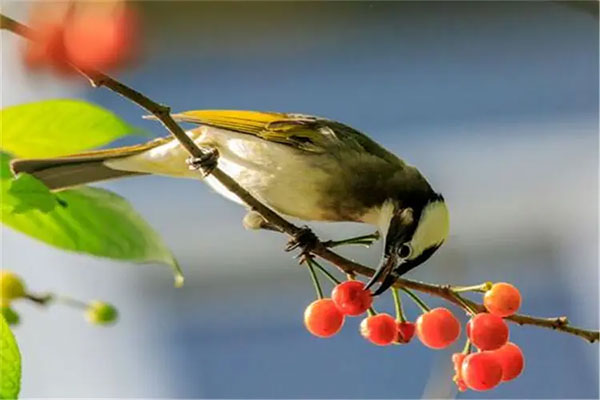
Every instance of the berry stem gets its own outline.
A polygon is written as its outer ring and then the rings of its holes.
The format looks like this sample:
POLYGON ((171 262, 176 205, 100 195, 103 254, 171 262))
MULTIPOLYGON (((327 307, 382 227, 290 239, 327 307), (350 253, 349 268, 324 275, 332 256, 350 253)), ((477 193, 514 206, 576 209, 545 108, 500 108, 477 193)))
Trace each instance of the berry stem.
POLYGON ((405 292, 419 307, 424 313, 429 312, 430 308, 415 294, 410 290, 406 288, 402 287, 401 290, 405 292))
POLYGON ((26 299, 36 303, 40 305, 46 305, 52 301, 55 300, 55 295, 54 295, 50 293, 42 294, 26 293, 23 297, 26 299))
POLYGON ((480 292, 484 293, 491 289, 493 283, 489 281, 478 285, 464 286, 454 286, 450 289, 455 293, 459 293, 472 291, 476 292, 480 292))
POLYGON ((308 256, 307 259, 307 263, 311 264, 315 267, 324 275, 328 278, 328 279, 334 286, 341 283, 341 281, 339 280, 334 276, 325 268, 315 260, 312 256, 308 256))
POLYGON ((53 293, 38 294, 28 293, 23 297, 38 304, 45 306, 51 303, 61 303, 68 306, 79 309, 88 309, 89 304, 81 300, 66 296, 53 293))
POLYGON ((71 307, 79 309, 86 310, 89 306, 89 304, 83 301, 66 296, 57 295, 56 297, 56 301, 64 304, 71 307))
POLYGON ((450 291, 452 295, 460 304, 462 308, 463 308, 472 315, 476 315, 480 312, 473 307, 458 293, 453 290, 455 289, 451 289, 450 291))
POLYGON ((395 304, 396 316, 397 320, 401 322, 406 322, 406 320, 403 309, 401 301, 400 295, 397 288, 393 287, 391 289, 395 304))
POLYGON ((311 257, 307 257, 306 259, 307 263, 307 267, 309 271, 313 285, 315 289, 317 296, 318 299, 323 299, 323 292, 312 262, 311 257))
POLYGON ((374 316, 377 315, 377 314, 376 310, 372 307, 371 307, 367 310, 367 314, 370 316, 374 316))
POLYGON ((472 349, 471 341, 467 338, 467 339, 464 346, 462 353, 463 354, 467 355, 471 353, 472 349))

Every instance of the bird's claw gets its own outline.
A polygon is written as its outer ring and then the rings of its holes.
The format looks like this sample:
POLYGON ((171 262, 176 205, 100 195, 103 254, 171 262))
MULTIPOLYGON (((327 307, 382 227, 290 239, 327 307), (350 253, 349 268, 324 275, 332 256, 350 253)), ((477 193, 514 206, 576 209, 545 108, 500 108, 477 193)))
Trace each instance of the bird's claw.
POLYGON ((191 157, 186 160, 190 170, 200 170, 205 178, 210 175, 218 165, 219 152, 215 149, 210 149, 205 151, 204 155, 200 157, 191 157))
POLYGON ((300 256, 305 255, 310 253, 315 247, 318 242, 317 236, 313 233, 311 229, 307 227, 302 227, 300 231, 291 239, 289 241, 285 249, 287 252, 292 251, 296 249, 301 249, 300 256))

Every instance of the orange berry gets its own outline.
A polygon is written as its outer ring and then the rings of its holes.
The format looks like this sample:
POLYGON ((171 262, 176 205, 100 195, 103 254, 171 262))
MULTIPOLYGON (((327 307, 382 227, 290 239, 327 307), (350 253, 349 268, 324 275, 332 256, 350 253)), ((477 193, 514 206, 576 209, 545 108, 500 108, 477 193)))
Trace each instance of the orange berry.
POLYGON ((472 317, 470 321, 467 324, 467 335, 473 344, 480 350, 495 350, 507 343, 509 335, 509 329, 505 321, 500 317, 496 315, 487 313, 481 313, 472 317))
POLYGON ((493 352, 500 363, 502 367, 502 381, 509 381, 519 376, 523 370, 524 366, 524 357, 520 348, 512 342, 508 342, 503 346, 493 352))
POLYGON ((319 299, 311 303, 306 309, 304 313, 304 323, 309 332, 316 336, 324 338, 332 336, 339 332, 344 323, 344 316, 337 308, 331 299, 319 299))
POLYGON ((511 284, 502 282, 493 285, 491 289, 486 292, 484 296, 484 304, 487 310, 491 313, 502 317, 506 317, 512 315, 517 312, 521 304, 521 296, 519 290, 511 284))
POLYGON ((355 280, 351 280, 339 284, 332 290, 332 299, 340 311, 346 315, 357 316, 365 312, 371 307, 373 300, 370 290, 365 290, 365 285, 363 282, 355 280))
POLYGON ((441 349, 446 347, 453 343, 458 338, 461 329, 458 319, 446 308, 440 307, 432 310, 421 315, 416 321, 417 329, 417 334, 422 343, 426 346, 435 349, 441 349))
POLYGON ((367 317, 361 322, 360 327, 361 335, 374 344, 381 346, 389 345, 395 341, 397 337, 397 328, 395 319, 388 314, 378 314, 376 315, 367 317))
POLYGON ((455 353, 452 357, 452 363, 453 361, 455 375, 453 376, 453 380, 456 384, 460 392, 466 391, 467 387, 462 377, 462 364, 467 354, 459 353, 455 353))
POLYGON ((501 382, 502 376, 502 367, 496 356, 490 352, 483 352, 473 353, 466 356, 462 362, 461 371, 461 377, 468 388, 478 391, 482 391, 489 390, 495 387, 501 382))
POLYGON ((396 322, 397 328, 397 337, 396 342, 405 344, 410 342, 414 335, 416 330, 416 325, 412 322, 406 321, 404 322, 396 322))

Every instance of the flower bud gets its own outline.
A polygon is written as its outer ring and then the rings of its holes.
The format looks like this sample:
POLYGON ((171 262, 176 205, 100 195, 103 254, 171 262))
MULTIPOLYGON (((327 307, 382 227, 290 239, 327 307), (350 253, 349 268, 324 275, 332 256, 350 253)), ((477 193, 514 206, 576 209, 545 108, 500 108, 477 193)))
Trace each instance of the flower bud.
POLYGON ((11 271, 7 270, 0 270, 0 306, 8 306, 12 300, 22 297, 26 294, 25 289, 23 282, 20 277, 19 277, 11 271))
POLYGON ((85 316, 89 323, 97 325, 107 325, 115 322, 118 316, 118 313, 116 308, 110 304, 100 301, 92 301, 87 308, 85 312, 85 316))

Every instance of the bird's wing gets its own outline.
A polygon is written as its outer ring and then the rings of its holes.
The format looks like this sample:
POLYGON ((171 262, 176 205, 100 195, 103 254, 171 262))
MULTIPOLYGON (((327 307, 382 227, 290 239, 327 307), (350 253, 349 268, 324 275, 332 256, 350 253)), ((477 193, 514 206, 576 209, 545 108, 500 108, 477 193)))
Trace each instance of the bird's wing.
POLYGON ((368 153, 393 164, 402 163, 398 158, 362 133, 344 124, 324 118, 299 114, 252 111, 222 110, 196 110, 171 115, 178 121, 194 123, 238 132, 253 135, 262 139, 291 146, 298 149, 314 153, 345 151, 356 151, 360 153, 368 153))
POLYGON ((337 136, 335 131, 329 126, 329 120, 300 114, 290 114, 267 112, 224 110, 199 110, 174 114, 173 118, 179 121, 194 123, 238 132, 255 136, 262 139, 294 147, 309 152, 322 153, 333 147, 342 143, 337 136))

